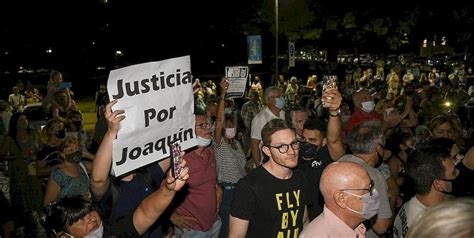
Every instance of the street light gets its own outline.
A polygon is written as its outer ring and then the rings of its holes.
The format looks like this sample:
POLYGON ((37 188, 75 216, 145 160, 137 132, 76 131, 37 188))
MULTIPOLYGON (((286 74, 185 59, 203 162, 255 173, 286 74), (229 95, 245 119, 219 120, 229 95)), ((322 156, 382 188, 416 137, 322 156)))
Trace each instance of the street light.
POLYGON ((278 14, 279 10, 278 9, 279 1, 277 0, 275 0, 275 23, 276 27, 275 36, 275 76, 274 80, 276 80, 278 79, 279 69, 278 60, 279 44, 278 40, 279 30, 279 26, 278 28, 279 23, 278 14))

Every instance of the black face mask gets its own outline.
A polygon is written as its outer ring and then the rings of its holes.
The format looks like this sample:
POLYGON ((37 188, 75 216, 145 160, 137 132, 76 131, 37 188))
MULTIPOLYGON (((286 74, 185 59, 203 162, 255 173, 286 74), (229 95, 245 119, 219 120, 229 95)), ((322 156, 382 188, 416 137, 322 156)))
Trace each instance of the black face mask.
POLYGON ((78 129, 76 130, 80 130, 82 127, 82 121, 72 121, 72 124, 78 129))
POLYGON ((300 152, 303 158, 315 158, 317 155, 319 151, 317 146, 311 143, 306 142, 302 142, 300 148, 300 152))
POLYGON ((413 152, 413 148, 410 148, 410 147, 406 149, 405 152, 407 155, 408 155, 413 152))
POLYGON ((59 130, 55 132, 56 137, 60 138, 61 139, 65 138, 66 134, 64 129, 60 130, 59 130))
POLYGON ((79 163, 81 161, 82 157, 82 151, 77 151, 75 152, 74 152, 70 154, 66 154, 65 156, 65 160, 71 163, 79 163))

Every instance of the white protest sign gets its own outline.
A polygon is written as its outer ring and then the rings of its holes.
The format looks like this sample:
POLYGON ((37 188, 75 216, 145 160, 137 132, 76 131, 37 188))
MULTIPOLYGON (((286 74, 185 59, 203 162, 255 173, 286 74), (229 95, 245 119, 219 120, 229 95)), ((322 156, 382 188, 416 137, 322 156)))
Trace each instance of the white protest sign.
POLYGON ((289 67, 295 67, 295 43, 293 42, 289 42, 288 50, 289 56, 289 67))
POLYGON ((225 67, 225 75, 228 80, 229 84, 229 86, 227 92, 227 97, 232 98, 234 98, 243 97, 245 92, 246 87, 246 83, 249 76, 249 68, 246 66, 233 66, 231 67, 225 67))
POLYGON ((121 122, 117 138, 113 143, 113 163, 112 167, 116 176, 126 173, 155 161, 159 161, 169 156, 169 143, 178 142, 184 150, 197 144, 194 128, 195 128, 194 112, 194 100, 192 90, 192 78, 190 68, 190 56, 185 56, 156 62, 152 62, 124 67, 110 72, 107 86, 110 99, 118 99, 118 103, 114 105, 113 110, 121 109, 125 110, 125 119, 121 122))

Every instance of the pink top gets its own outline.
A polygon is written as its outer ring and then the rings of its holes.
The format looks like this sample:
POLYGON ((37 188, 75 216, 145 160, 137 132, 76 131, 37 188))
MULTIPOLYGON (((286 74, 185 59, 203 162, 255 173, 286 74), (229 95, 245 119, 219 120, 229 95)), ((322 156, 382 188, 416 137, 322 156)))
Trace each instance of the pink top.
POLYGON ((188 193, 182 202, 175 210, 177 214, 193 217, 197 219, 199 222, 192 227, 193 230, 202 231, 208 231, 217 219, 216 177, 216 163, 215 154, 212 148, 210 146, 205 148, 201 156, 198 155, 193 151, 184 155, 184 159, 187 161, 186 165, 189 169, 189 178, 187 181, 187 186, 179 193, 188 193))
POLYGON ((338 238, 361 238, 365 237, 366 230, 365 226, 361 223, 357 228, 353 230, 333 213, 325 206, 323 212, 304 228, 299 238, 312 237, 324 237, 331 238, 329 237, 338 238))

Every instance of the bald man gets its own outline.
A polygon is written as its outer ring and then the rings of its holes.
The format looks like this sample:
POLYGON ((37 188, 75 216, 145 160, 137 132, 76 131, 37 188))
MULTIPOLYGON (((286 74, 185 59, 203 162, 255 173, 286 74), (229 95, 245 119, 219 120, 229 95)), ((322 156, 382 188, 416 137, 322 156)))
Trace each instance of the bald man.
POLYGON ((351 162, 334 162, 326 167, 322 174, 320 184, 320 190, 324 198, 325 204, 323 212, 310 223, 302 232, 300 238, 309 237, 365 237, 366 228, 362 222, 367 219, 369 219, 377 213, 379 209, 379 200, 378 193, 366 170, 361 165, 351 162))

